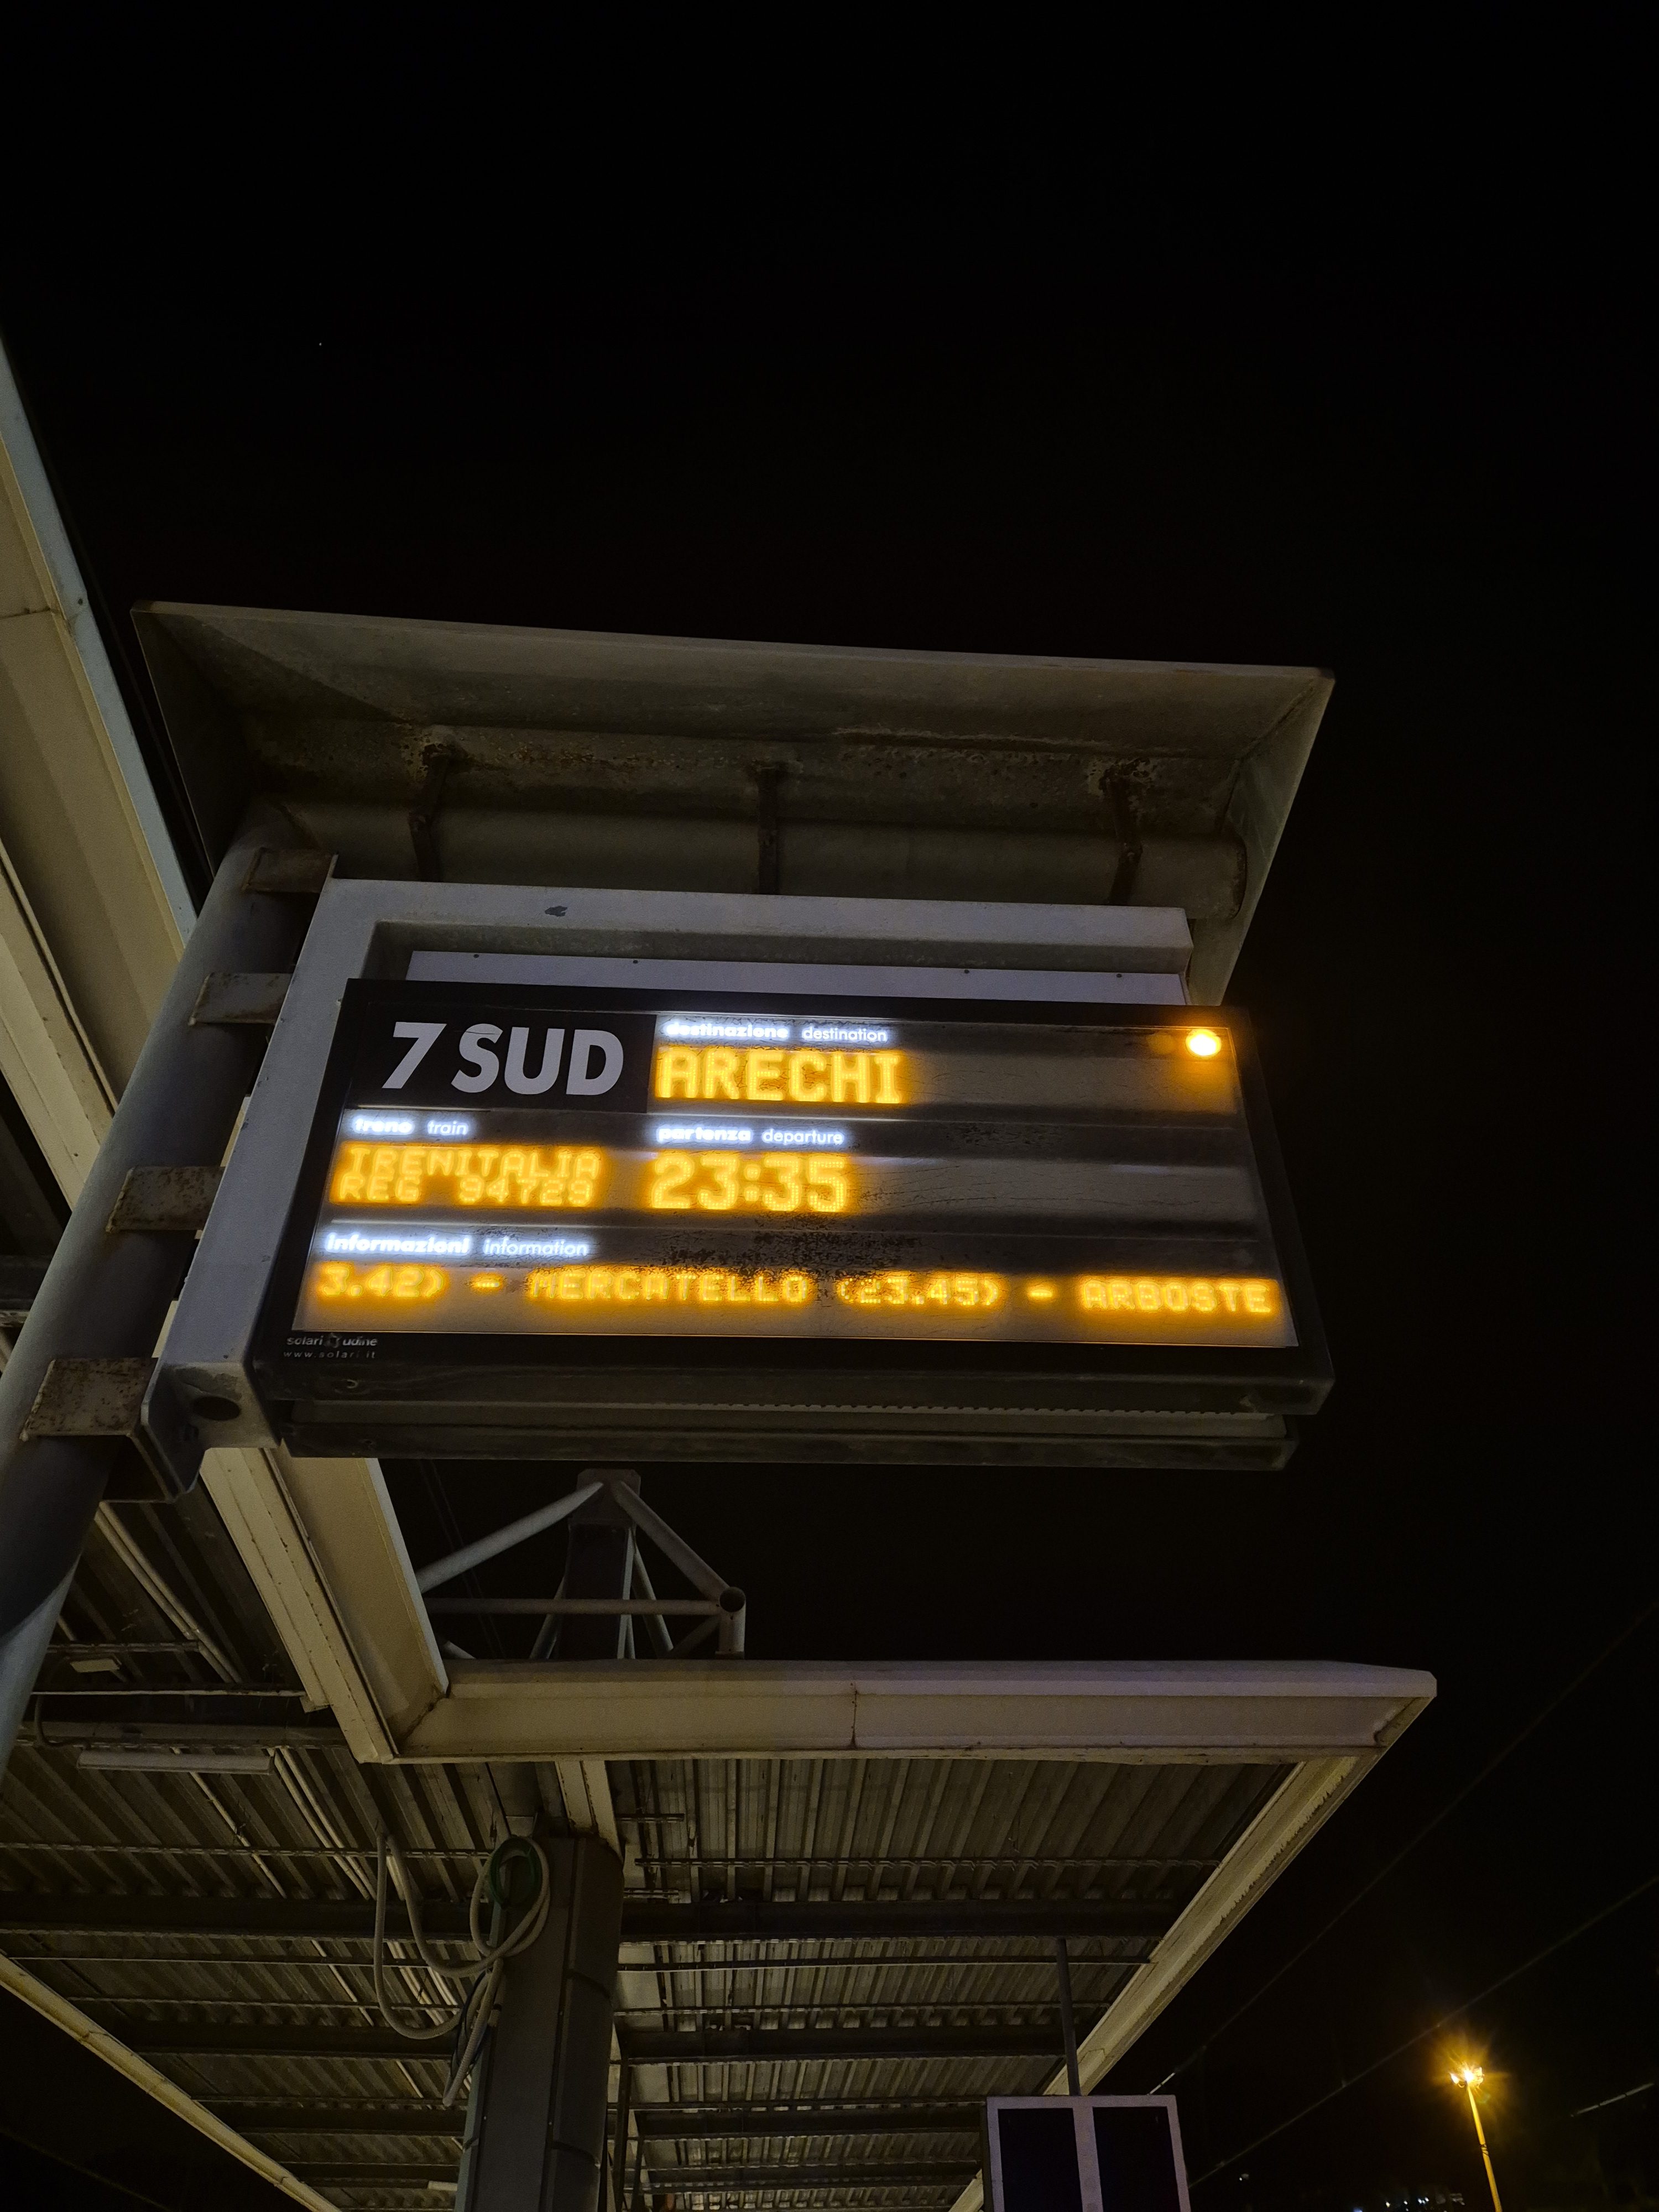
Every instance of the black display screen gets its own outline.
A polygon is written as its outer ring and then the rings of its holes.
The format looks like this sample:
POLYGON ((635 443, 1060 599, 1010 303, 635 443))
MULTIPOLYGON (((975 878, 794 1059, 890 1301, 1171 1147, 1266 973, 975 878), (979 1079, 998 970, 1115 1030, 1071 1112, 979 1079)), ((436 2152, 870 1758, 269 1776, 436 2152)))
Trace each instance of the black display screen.
POLYGON ((883 1002, 581 992, 538 987, 361 982, 349 985, 268 1320, 282 1358, 328 1360, 441 1339, 451 1358, 579 1340, 708 1339, 1285 1352, 1316 1337, 1274 1168, 1257 1138, 1265 1121, 1245 1024, 1231 1012, 1150 1006, 883 1002))

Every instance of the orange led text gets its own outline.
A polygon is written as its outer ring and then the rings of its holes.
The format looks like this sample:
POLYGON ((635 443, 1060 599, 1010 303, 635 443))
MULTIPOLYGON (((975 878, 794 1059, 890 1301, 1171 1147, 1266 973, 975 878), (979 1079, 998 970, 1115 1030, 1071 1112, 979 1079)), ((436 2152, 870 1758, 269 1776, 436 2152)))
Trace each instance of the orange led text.
POLYGON ((906 1056, 898 1051, 829 1051, 774 1048, 699 1048, 673 1045, 658 1048, 653 1088, 657 1099, 835 1106, 901 1106, 910 1103, 906 1056))

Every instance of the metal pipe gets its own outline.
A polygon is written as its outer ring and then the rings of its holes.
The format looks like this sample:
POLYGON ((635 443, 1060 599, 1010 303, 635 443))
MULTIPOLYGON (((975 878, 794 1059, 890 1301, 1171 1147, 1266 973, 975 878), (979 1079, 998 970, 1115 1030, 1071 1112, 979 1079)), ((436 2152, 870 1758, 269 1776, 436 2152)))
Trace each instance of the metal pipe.
MULTIPOLYGON (((623 1941, 672 1944, 963 1939, 1024 1940, 1158 1940, 1167 1933, 1176 1911, 1173 1905, 1115 1899, 743 1899, 679 1902, 635 1893, 621 1907, 623 1941)), ((0 1930, 100 1930, 106 1933, 218 1935, 250 1938, 368 1938, 373 1928, 373 1907, 366 1896, 276 1900, 213 1895, 182 1897, 86 1892, 0 1891, 0 1930)), ((466 1905, 434 1898, 424 1907, 428 1926, 458 1941, 467 1931, 466 1905)), ((269 1845, 270 1856, 360 1867, 366 1853, 269 1845)), ((109 1846, 138 1859, 175 1846, 109 1846)), ((213 1848, 216 1858, 238 1856, 228 1844, 213 1848)), ((1139 1960, 1100 1960, 1089 1964, 1134 1966, 1139 1960)), ((856 1962, 819 1960, 821 1966, 856 1962)))
POLYGON ((705 1596, 719 1601, 729 1586, 640 1496, 638 1492, 618 1480, 612 1484, 617 1504, 705 1596))
POLYGON ((1081 2095, 1071 1978, 1066 1939, 1062 1936, 1055 1938, 1054 1948, 1058 1973, 1060 2012, 1069 2094, 1074 2098, 1081 2095))
POLYGON ((33 1694, 39 1698, 90 1699, 183 1699, 215 1698, 304 1700, 305 1691, 257 1682, 217 1682, 211 1684, 119 1686, 110 1687, 88 1684, 38 1686, 33 1694))
MULTIPOLYGON (((544 1617, 532 1644, 529 1656, 532 1661, 543 1661, 550 1656, 559 1630, 556 1616, 548 1615, 544 1617)), ((566 1570, 555 1593, 556 1597, 562 1598, 564 1595, 568 1577, 568 1560, 567 1557, 566 1570)))
POLYGON ((761 2162, 657 2168, 653 2182, 673 2191, 671 2202, 690 2201, 694 2191, 704 2206, 712 2202, 755 2203, 751 2191, 781 2189, 808 2191, 878 2188, 925 2188, 935 2192, 944 2187, 955 2191, 972 2172, 972 2160, 959 2154, 956 2159, 924 2162, 884 2163, 866 2159, 830 2163, 802 2161, 766 2165, 761 2162))
POLYGON ((191 1015, 210 974, 291 968, 312 910, 301 898, 243 888, 260 845, 292 843, 293 831, 279 816, 252 816, 222 861, 70 1220, 0 1378, 0 1767, 3 1771, 119 1448, 118 1438, 20 1437, 51 1362, 62 1358, 144 1358, 152 1355, 190 1253, 177 1233, 109 1232, 107 1224, 129 1170, 138 1166, 218 1164, 258 1070, 264 1035, 246 1025, 191 1025, 191 1015))
POLYGON ((1477 2137, 1492 2199, 1495 2212, 1502 2212, 1501 2202, 1490 2153, 1475 2099, 1474 2083, 1466 2079, 1464 2082, 1477 2137))
MULTIPOLYGON (((1009 2056, 1052 2061, 1057 2023, 1051 2015, 1030 2024, 988 2022, 968 2027, 921 2026, 793 2029, 629 2030, 623 2039, 629 2061, 636 2066, 728 2062, 773 2064, 808 2060, 933 2058, 1009 2056)), ((143 2052, 188 2056, 296 2057, 308 2060, 405 2058, 410 2047, 389 2029, 323 2027, 311 2022, 258 2023, 215 2021, 179 2027, 130 2016, 119 2027, 127 2047, 143 2052)), ((602 2124, 592 2162, 596 2168, 603 2140, 602 2124)))
POLYGON ((729 1610, 718 1601, 705 1599, 665 1599, 653 1595, 647 1598, 604 1597, 590 1598, 540 1597, 436 1600, 430 1604, 428 1610, 434 1614, 468 1614, 629 1617, 674 1616, 724 1617, 729 1610))
POLYGON ((166 1641, 134 1642, 88 1640, 52 1647, 48 1656, 53 1659, 76 1660, 119 1655, 198 1653, 204 1639, 197 1636, 185 1638, 166 1641))
MULTIPOLYGON (((937 1975, 941 1965, 958 1966, 968 1974, 1052 1965, 1052 1952, 1012 1954, 1004 1951, 986 1956, 943 1960, 936 1954, 896 1953, 890 1948, 878 1958, 833 1956, 742 1958, 714 1961, 700 1957, 693 1966, 671 1964, 661 1972, 695 1972, 705 1984, 761 1972, 778 1976, 848 1973, 878 1968, 884 1979, 908 1973, 937 1975)), ((338 1955, 285 1950, 255 1952, 240 1950, 170 1954, 158 1963, 188 1966, 195 1972, 222 1970, 235 1978, 249 1965, 282 1966, 329 1975, 338 1964, 356 1965, 360 1961, 338 1955)), ((59 1947, 33 1950, 21 1943, 8 1943, 3 1954, 21 1966, 40 1963, 155 1966, 159 1960, 153 1948, 67 1950, 59 1947)), ((223 1856, 269 1858, 284 1867, 298 1853, 271 1845, 257 1853, 227 1846, 223 1856)), ((471 1939, 457 1932, 434 1934, 431 1901, 423 1911, 422 1925, 428 1942, 462 1942, 471 1939)), ((1085 1961, 1088 1965, 1128 1973, 1142 1962, 1137 1958, 1111 1957, 1085 1961)), ((372 1942, 372 1935, 347 1931, 327 1938, 335 1944, 372 1942)), ((624 1960, 625 1968, 658 1972, 655 1960, 624 1960)), ((710 1997, 701 2008, 727 2008, 730 1998, 710 1997)), ((198 1937, 198 1931, 185 1929, 169 1931, 174 1937, 198 1937)), ((627 1931, 622 1940, 632 1950, 641 1947, 627 1931)), ((204 1931, 198 1940, 211 1941, 215 1931, 204 1931)), ((826 2001, 823 2008, 833 2010, 842 2002, 826 2001)), ((793 2001, 777 2008, 793 2009, 793 2001)), ((297 1936, 295 1943, 313 1940, 297 1936)), ((358 1998, 348 2001, 367 2009, 358 1998)), ((213 1855, 198 1849, 196 1856, 213 1855)))
POLYGON ((423 1594, 561 1522, 601 1491, 604 1483, 593 1480, 559 1499, 421 1569, 416 1577, 417 1588, 423 1594))
POLYGON ((672 1658, 682 1658, 700 1649, 715 1638, 720 1626, 716 1620, 708 1619, 681 1638, 671 1654, 672 1658))
MULTIPOLYGON (((645 1616, 647 1631, 653 1648, 659 1657, 666 1657, 672 1653, 672 1639, 659 1610, 645 1616)), ((647 1598, 654 1598, 656 1595, 643 1555, 636 1545, 633 1565, 633 1576, 647 1598)))
MULTIPOLYGON (((635 2105, 630 2098, 628 2109, 629 2135, 633 2142, 753 2136, 772 2140, 793 2136, 844 2137, 886 2134, 957 2134, 971 2137, 980 2126, 983 2103, 929 2104, 900 2103, 857 2106, 832 2104, 728 2105, 702 2111, 683 2104, 635 2105)), ((461 2125, 455 2111, 432 2100, 393 2101, 390 2097, 242 2100, 216 2094, 205 2100, 224 2124, 245 2135, 322 2135, 459 2136, 461 2125)))
POLYGON ((720 1619, 719 1626, 719 1649, 722 1656, 738 1656, 744 1652, 746 1635, 746 1598, 744 1593, 733 1586, 722 1592, 720 1601, 720 1619))

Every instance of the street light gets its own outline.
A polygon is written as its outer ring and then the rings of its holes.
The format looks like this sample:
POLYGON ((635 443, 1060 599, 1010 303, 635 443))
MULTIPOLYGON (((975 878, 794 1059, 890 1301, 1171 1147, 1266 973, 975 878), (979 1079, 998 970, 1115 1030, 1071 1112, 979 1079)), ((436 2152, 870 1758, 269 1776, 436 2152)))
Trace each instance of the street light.
POLYGON ((1467 2094, 1476 2134, 1491 2191, 1495 2212, 1503 2212, 1493 2167, 1475 2098, 1475 2090, 1484 2081, 1484 2069, 1466 2063, 1462 2066, 1452 2069, 1450 2077, 1453 2083, 1464 2088, 1467 2094))

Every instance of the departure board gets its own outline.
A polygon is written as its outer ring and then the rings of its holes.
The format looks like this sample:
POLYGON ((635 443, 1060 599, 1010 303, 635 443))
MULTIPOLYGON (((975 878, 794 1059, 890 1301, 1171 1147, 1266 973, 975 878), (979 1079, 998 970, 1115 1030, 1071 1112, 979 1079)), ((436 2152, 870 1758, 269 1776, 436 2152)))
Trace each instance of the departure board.
POLYGON ((1253 1127, 1243 1025, 1230 1013, 1163 1006, 672 999, 532 988, 361 982, 349 986, 270 1314, 270 1349, 286 1363, 353 1359, 414 1340, 442 1340, 447 1358, 576 1339, 722 1339, 1282 1351, 1298 1345, 1297 1304, 1253 1127))

